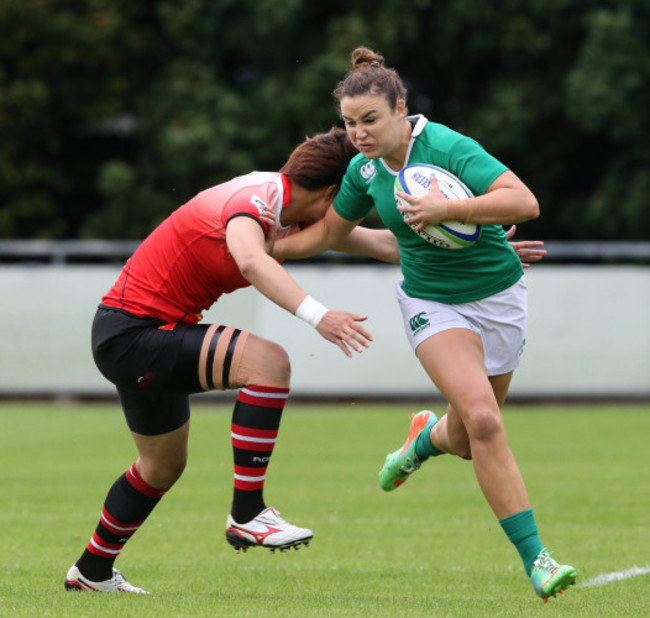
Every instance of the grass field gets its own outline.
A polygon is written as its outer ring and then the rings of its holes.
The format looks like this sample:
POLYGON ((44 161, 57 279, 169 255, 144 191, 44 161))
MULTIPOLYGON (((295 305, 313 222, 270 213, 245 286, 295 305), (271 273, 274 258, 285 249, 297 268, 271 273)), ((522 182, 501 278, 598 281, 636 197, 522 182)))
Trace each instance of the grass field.
POLYGON ((108 486, 135 460, 135 452, 120 413, 114 405, 4 404, 0 406, 0 616, 194 616, 455 616, 626 616, 650 616, 650 407, 642 406, 510 407, 506 413, 510 442, 524 474, 544 543, 554 550, 556 558, 578 568, 578 585, 545 605, 533 593, 514 548, 509 544, 478 489, 470 463, 447 456, 428 463, 400 490, 387 495, 378 489, 377 474, 386 453, 404 440, 412 405, 313 405, 289 404, 267 479, 266 499, 292 522, 315 529, 315 538, 309 548, 283 553, 254 550, 238 555, 224 542, 224 525, 231 498, 230 406, 196 405, 193 414, 189 464, 185 474, 127 546, 117 564, 134 584, 152 591, 152 596, 66 593, 62 584, 66 571, 82 551, 95 526, 108 486))

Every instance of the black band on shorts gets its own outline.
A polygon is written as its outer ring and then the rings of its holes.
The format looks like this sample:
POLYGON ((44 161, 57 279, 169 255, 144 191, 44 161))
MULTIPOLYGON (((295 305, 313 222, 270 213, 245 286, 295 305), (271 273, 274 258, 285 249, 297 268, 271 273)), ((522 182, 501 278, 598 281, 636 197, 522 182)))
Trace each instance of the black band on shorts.
POLYGON ((241 332, 241 329, 235 329, 230 340, 227 351, 225 357, 223 367, 222 382, 224 389, 230 389, 229 375, 233 356, 237 341, 241 332))
POLYGON ((225 325, 220 325, 216 330, 210 342, 206 363, 206 379, 210 390, 214 389, 213 370, 214 358, 218 341, 225 328, 225 325))

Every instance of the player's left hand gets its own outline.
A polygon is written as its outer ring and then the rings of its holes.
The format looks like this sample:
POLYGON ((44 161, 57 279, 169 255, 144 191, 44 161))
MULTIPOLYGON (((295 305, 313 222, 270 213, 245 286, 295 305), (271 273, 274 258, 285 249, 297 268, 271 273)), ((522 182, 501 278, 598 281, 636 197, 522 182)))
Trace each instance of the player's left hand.
POLYGON ((431 185, 428 193, 420 196, 415 196, 400 192, 396 194, 410 205, 400 204, 398 209, 402 215, 408 215, 406 220, 409 225, 413 226, 416 231, 422 231, 427 225, 436 225, 448 219, 448 207, 449 201, 442 193, 439 187, 437 179, 434 174, 430 174, 431 185))
POLYGON ((523 268, 530 268, 530 262, 536 262, 542 260, 547 255, 547 251, 540 248, 544 245, 543 241, 522 241, 512 242, 510 239, 516 234, 516 225, 512 225, 506 232, 506 237, 509 241, 509 243, 521 260, 523 268))
POLYGON ((272 255, 277 234, 277 231, 275 215, 275 211, 274 209, 268 210, 261 214, 261 220, 268 226, 268 230, 265 235, 265 247, 267 254, 272 255))
POLYGON ((329 341, 336 344, 348 357, 352 357, 351 348, 358 353, 362 353, 363 349, 368 347, 373 338, 371 334, 358 323, 366 320, 367 316, 357 314, 353 314, 343 311, 330 311, 325 314, 316 327, 319 334, 329 341))

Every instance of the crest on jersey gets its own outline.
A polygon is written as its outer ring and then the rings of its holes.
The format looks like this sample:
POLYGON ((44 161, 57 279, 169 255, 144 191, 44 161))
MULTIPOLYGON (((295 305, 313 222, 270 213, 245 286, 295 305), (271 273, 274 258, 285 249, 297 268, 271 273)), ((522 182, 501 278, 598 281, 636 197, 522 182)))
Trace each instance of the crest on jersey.
POLYGON ((368 184, 376 174, 377 172, 373 161, 369 161, 369 162, 363 165, 360 169, 360 174, 368 184))
POLYGON ((250 197, 250 202, 258 209, 260 216, 269 210, 269 208, 265 202, 261 198, 254 194, 250 197))

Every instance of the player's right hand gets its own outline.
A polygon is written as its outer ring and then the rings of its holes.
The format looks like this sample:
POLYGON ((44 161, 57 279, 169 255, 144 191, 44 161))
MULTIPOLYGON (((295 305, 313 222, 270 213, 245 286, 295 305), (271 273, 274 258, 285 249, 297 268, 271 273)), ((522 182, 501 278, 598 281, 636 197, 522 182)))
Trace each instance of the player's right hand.
POLYGON ((360 323, 366 320, 367 316, 340 311, 328 311, 319 322, 316 328, 319 333, 326 339, 336 344, 348 357, 352 357, 351 348, 358 353, 362 353, 363 349, 369 347, 373 337, 360 323))

